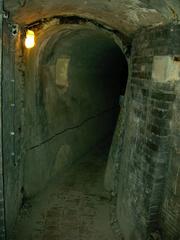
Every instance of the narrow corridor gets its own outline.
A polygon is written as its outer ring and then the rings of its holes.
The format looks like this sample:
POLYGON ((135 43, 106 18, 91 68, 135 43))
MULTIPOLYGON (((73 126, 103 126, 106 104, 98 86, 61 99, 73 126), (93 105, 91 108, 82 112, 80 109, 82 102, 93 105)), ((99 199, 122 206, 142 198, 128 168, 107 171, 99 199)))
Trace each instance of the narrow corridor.
POLYGON ((50 0, 0 0, 0 120, 0 240, 180 240, 180 33, 180 0, 50 0))
POLYGON ((30 201, 24 203, 18 223, 16 227, 15 239, 18 240, 73 240, 108 240, 115 239, 110 224, 110 208, 111 196, 103 189, 104 173, 108 155, 108 146, 96 146, 96 149, 91 150, 77 162, 76 162, 70 167, 65 167, 53 181, 40 194, 30 201))

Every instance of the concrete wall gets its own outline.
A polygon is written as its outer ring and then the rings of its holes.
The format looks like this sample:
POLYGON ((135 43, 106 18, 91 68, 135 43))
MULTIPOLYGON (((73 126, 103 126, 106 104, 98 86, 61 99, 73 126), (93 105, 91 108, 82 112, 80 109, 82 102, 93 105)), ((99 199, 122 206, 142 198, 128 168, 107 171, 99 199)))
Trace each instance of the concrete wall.
POLYGON ((4 22, 3 47, 3 77, 2 92, 3 96, 2 98, 3 106, 2 110, 3 114, 3 167, 4 167, 3 171, 5 188, 4 191, 5 198, 6 218, 6 222, 7 232, 11 231, 12 227, 15 222, 19 209, 21 205, 21 199, 22 197, 21 192, 23 169, 23 163, 21 155, 22 153, 22 147, 21 136, 23 109, 23 104, 22 99, 23 95, 22 80, 22 75, 20 63, 20 56, 22 56, 21 47, 21 42, 20 35, 12 37, 9 26, 4 22), (16 51, 16 55, 14 54, 16 51))
POLYGON ((126 95, 125 105, 119 120, 110 154, 106 177, 106 187, 117 196, 117 208, 116 213, 120 228, 123 238, 127 240, 136 239, 156 239, 160 237, 164 240, 178 240, 180 237, 180 227, 179 223, 180 217, 180 199, 179 195, 180 187, 180 179, 179 170, 180 166, 179 145, 180 138, 179 135, 180 130, 179 123, 179 102, 180 90, 179 86, 180 80, 180 64, 179 60, 180 48, 179 44, 180 36, 180 29, 178 25, 170 25, 165 27, 152 28, 138 32, 133 43, 131 66, 131 74, 126 95))
POLYGON ((128 70, 124 57, 119 47, 113 41, 110 37, 103 33, 95 31, 91 29, 80 30, 76 30, 68 33, 60 34, 54 34, 49 41, 42 41, 42 45, 46 42, 38 56, 38 46, 26 54, 26 59, 25 96, 25 124, 24 129, 25 135, 24 174, 24 185, 25 195, 29 197, 41 190, 51 178, 56 175, 63 166, 71 164, 71 162, 79 159, 88 151, 99 142, 111 138, 119 111, 119 95, 123 93, 122 86, 124 78, 124 69, 128 70))
POLYGON ((16 23, 24 25, 29 24, 38 20, 55 16, 80 16, 86 18, 93 19, 107 25, 113 29, 117 29, 122 32, 126 33, 128 35, 134 32, 141 27, 149 26, 154 24, 165 23, 169 22, 173 20, 177 20, 180 16, 180 4, 179 0, 120 0, 122 1, 112 0, 105 1, 99 0, 90 0, 86 1, 82 0, 53 0, 53 3, 47 0, 20 0, 5 0, 5 8, 10 12, 11 12, 10 16, 16 23))

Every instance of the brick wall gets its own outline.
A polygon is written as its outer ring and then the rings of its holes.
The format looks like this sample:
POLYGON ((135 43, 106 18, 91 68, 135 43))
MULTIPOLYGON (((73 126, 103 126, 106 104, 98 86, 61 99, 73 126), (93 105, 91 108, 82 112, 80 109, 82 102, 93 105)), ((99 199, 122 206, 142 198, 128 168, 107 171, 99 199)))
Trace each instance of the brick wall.
POLYGON ((146 239, 151 236, 160 235, 163 239, 174 240, 178 240, 180 232, 180 159, 179 155, 180 131, 179 119, 180 77, 179 73, 180 65, 178 54, 180 56, 180 26, 176 25, 169 25, 155 28, 144 29, 138 32, 133 43, 131 63, 131 74, 126 94, 125 106, 120 119, 122 122, 118 124, 112 148, 110 153, 109 160, 113 174, 116 173, 116 177, 113 177, 114 181, 109 188, 117 193, 117 214, 122 234, 125 239, 146 239), (125 127, 125 132, 121 129, 125 127))

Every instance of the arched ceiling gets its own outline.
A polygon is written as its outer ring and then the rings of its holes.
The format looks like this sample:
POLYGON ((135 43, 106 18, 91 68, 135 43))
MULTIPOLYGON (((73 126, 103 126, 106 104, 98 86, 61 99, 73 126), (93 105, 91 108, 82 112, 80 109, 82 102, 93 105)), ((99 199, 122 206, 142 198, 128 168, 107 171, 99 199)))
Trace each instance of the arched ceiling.
POLYGON ((104 24, 120 31, 128 35, 136 31, 139 27, 152 25, 155 24, 162 24, 173 20, 177 20, 180 16, 180 0, 5 0, 5 10, 9 11, 11 19, 15 22, 22 25, 29 24, 38 20, 44 18, 61 15, 78 16, 85 17, 99 21, 104 24))

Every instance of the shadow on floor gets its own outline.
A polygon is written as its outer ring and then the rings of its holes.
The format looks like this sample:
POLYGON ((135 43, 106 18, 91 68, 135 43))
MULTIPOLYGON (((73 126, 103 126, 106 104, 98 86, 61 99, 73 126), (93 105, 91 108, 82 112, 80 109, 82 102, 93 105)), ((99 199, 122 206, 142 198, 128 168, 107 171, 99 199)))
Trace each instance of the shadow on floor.
POLYGON ((108 156, 109 147, 105 146, 98 146, 96 149, 88 153, 88 154, 68 168, 64 169, 59 174, 47 187, 46 189, 33 199, 27 203, 25 205, 21 212, 15 231, 15 240, 86 240, 113 240, 114 238, 110 223, 110 207, 111 197, 104 189, 103 183, 104 181, 104 174, 108 156))

